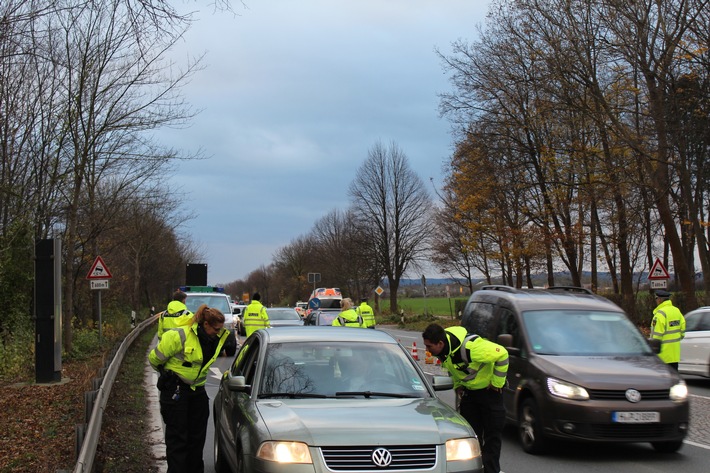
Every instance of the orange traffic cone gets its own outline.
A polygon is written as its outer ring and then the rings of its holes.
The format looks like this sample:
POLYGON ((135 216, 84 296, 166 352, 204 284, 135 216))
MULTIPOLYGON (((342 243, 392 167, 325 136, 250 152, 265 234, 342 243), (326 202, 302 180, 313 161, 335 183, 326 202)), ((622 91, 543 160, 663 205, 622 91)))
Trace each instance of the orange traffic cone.
POLYGON ((419 359, 417 351, 416 342, 413 342, 411 356, 412 356, 414 360, 419 361, 419 359))
POLYGON ((434 364, 439 365, 441 365, 441 362, 439 358, 437 356, 436 358, 436 363, 434 364))

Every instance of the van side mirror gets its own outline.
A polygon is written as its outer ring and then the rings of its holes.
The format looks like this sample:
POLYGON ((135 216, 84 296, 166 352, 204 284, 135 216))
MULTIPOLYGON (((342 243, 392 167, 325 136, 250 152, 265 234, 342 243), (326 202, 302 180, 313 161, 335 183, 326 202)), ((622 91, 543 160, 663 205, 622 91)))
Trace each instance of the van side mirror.
POLYGON ((497 343, 507 349, 513 345, 513 336, 510 334, 500 334, 497 338, 497 343))

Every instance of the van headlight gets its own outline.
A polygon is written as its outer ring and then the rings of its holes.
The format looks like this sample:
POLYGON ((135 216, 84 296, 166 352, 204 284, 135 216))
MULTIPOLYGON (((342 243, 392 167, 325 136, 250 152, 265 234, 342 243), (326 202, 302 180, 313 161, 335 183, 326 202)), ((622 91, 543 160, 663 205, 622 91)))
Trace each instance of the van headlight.
POLYGON ((670 391, 669 396, 671 400, 677 402, 681 402, 686 400, 688 396, 688 389, 686 384, 684 380, 681 380, 680 382, 671 387, 670 391))
POLYGON ((554 396, 566 399, 577 400, 589 400, 589 395, 585 388, 569 383, 552 378, 548 378, 547 385, 549 392, 554 396))
POLYGON ((480 446, 478 440, 475 438, 465 438, 461 439, 451 439, 446 442, 446 461, 460 461, 471 460, 477 457, 481 456, 480 446))

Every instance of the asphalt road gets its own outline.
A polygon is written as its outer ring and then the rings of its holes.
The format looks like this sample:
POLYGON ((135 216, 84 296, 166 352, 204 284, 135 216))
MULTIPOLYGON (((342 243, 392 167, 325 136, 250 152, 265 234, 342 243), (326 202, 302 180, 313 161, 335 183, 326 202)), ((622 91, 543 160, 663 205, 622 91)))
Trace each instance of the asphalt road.
MULTIPOLYGON (((597 445, 565 443, 544 456, 527 455, 519 445, 514 427, 508 425, 504 435, 500 467, 507 473, 586 473, 613 472, 636 473, 667 473, 674 470, 680 470, 684 473, 708 473, 710 461, 710 379, 687 377, 691 395, 691 415, 690 432, 681 450, 675 454, 659 454, 648 444, 597 445)), ((420 333, 387 327, 380 328, 388 332, 404 346, 411 350, 416 342, 419 362, 425 372, 431 375, 446 374, 437 365, 425 363, 423 344, 420 333)), ((206 388, 211 401, 217 391, 221 375, 231 364, 233 357, 220 357, 214 364, 206 388)), ((165 454, 162 442, 162 428, 156 396, 153 396, 153 417, 155 433, 153 441, 158 456, 165 454)), ((204 449, 205 473, 214 473, 213 456, 213 426, 211 418, 208 427, 208 435, 204 449)), ((453 406, 454 400, 453 390, 438 392, 441 399, 453 406)), ((155 382, 151 379, 152 373, 147 371, 146 389, 155 392, 155 382)))

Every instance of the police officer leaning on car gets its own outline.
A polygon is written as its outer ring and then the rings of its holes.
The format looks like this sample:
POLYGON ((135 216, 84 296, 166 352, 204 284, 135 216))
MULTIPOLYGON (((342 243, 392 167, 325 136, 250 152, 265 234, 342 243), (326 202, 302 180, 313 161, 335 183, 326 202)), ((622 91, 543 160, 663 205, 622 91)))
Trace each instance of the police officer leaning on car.
POLYGON ((158 382, 160 397, 161 414, 165 425, 165 438, 168 473, 199 473, 204 471, 203 452, 209 416, 209 399, 205 389, 205 385, 209 368, 218 356, 230 332, 224 329, 224 315, 218 310, 202 304, 194 315, 194 322, 190 325, 166 331, 158 344, 149 354, 149 361, 152 367, 161 373, 158 382))
POLYGON ((686 322, 680 310, 673 305, 670 299, 671 293, 664 290, 658 290, 655 292, 657 307, 653 310, 653 315, 650 338, 660 340, 661 342, 661 349, 659 356, 664 362, 677 370, 680 359, 680 342, 685 337, 686 322))
POLYGON ((506 382, 509 360, 507 350, 502 346, 478 336, 468 334, 466 328, 459 326, 444 328, 436 323, 428 325, 422 334, 425 348, 442 362, 442 367, 448 371, 452 378, 457 392, 462 394, 459 410, 461 414, 471 425, 476 433, 482 441, 482 457, 485 473, 500 473, 500 454, 502 443, 502 434, 505 422, 505 409, 503 401, 502 390, 506 382))

